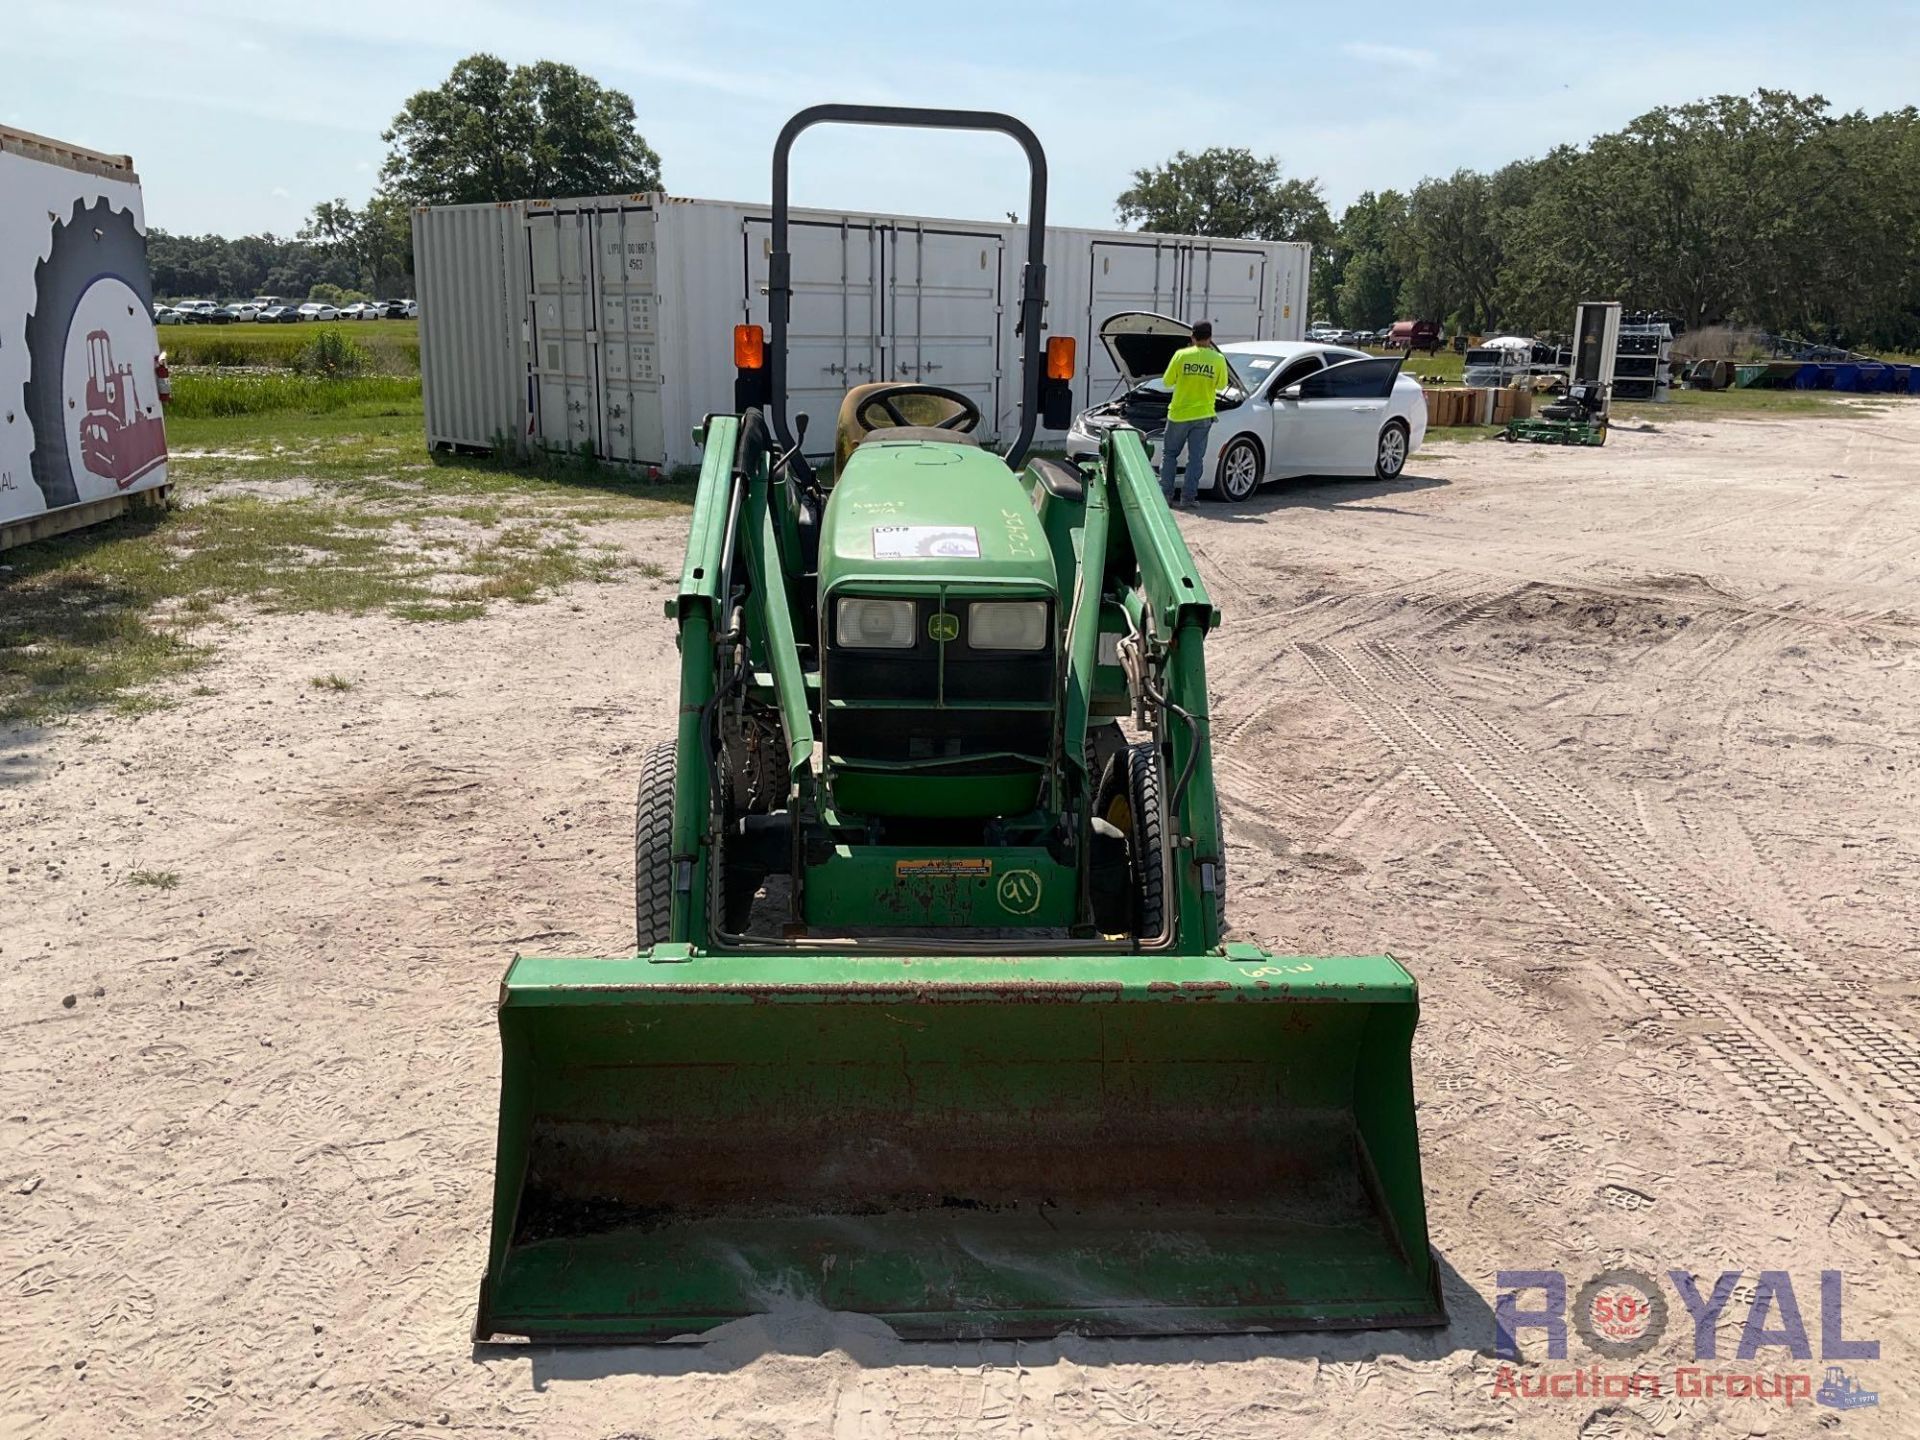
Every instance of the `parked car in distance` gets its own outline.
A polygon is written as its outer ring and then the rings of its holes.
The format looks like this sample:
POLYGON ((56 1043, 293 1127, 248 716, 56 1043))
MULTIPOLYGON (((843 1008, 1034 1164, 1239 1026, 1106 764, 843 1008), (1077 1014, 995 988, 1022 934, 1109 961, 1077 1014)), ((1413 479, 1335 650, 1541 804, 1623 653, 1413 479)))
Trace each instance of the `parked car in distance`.
POLYGON ((256 319, 259 313, 259 307, 246 303, 236 303, 220 307, 219 313, 230 323, 250 322, 256 319))
MULTIPOLYGON (((1396 478, 1425 437, 1427 402, 1417 380, 1400 374, 1401 360, 1322 342, 1248 341, 1220 345, 1236 383, 1221 397, 1197 489, 1221 501, 1244 503, 1265 481, 1307 475, 1396 478)), ((1097 454, 1106 432, 1123 423, 1143 431, 1156 466, 1170 393, 1161 378, 1172 354, 1189 340, 1187 322, 1145 312, 1126 312, 1108 318, 1099 334, 1129 388, 1116 399, 1090 408, 1075 419, 1066 447, 1070 459, 1097 454)))
POLYGON ((357 321, 379 318, 379 309, 371 302, 357 301, 339 308, 338 319, 357 321))
POLYGON ((409 299, 404 302, 403 318, 417 318, 419 313, 418 301, 414 299, 409 299))
POLYGON ((400 319, 407 318, 412 312, 410 308, 413 302, 403 299, 390 299, 376 303, 381 306, 383 318, 392 319, 400 319))
POLYGON ((154 321, 156 325, 179 325, 188 323, 186 314, 177 309, 161 305, 155 305, 154 321))
POLYGON ((174 308, 188 316, 191 323, 204 323, 216 312, 218 308, 212 300, 185 300, 176 302, 174 308))
POLYGON ((297 307, 297 318, 302 321, 334 321, 340 319, 340 312, 330 304, 309 301, 297 307))
POLYGON ((270 306, 260 311, 256 318, 263 323, 293 323, 301 318, 296 307, 284 303, 270 306))
POLYGON ((269 295, 255 296, 247 303, 252 306, 258 311, 263 311, 272 307, 283 305, 287 303, 283 297, 269 295))

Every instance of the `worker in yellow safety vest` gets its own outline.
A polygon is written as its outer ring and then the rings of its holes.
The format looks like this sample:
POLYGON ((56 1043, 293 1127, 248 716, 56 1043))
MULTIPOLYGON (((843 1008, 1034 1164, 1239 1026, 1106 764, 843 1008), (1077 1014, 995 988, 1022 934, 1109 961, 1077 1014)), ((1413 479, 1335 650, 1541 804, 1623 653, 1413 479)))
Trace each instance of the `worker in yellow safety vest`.
POLYGON ((1215 396, 1231 383, 1231 372, 1223 355, 1212 343, 1212 325, 1205 320, 1193 323, 1190 344, 1174 354, 1162 378, 1171 391, 1159 476, 1163 493, 1170 505, 1194 503, 1208 439, 1215 417, 1215 396), (1176 477, 1182 450, 1186 452, 1185 482, 1181 494, 1176 494, 1176 477))

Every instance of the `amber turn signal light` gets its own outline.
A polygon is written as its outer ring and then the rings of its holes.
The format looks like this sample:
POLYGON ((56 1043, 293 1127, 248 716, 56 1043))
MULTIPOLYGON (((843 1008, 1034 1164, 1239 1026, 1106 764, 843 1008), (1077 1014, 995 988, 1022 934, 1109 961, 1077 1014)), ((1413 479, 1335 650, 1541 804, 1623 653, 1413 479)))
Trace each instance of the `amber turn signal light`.
POLYGON ((1048 339, 1046 346, 1046 378, 1053 381, 1069 381, 1075 374, 1076 340, 1069 336, 1056 336, 1048 339))
POLYGON ((765 367, 765 336, 761 326, 753 324, 743 324, 735 327, 733 334, 734 358, 736 368, 742 370, 758 370, 765 367))

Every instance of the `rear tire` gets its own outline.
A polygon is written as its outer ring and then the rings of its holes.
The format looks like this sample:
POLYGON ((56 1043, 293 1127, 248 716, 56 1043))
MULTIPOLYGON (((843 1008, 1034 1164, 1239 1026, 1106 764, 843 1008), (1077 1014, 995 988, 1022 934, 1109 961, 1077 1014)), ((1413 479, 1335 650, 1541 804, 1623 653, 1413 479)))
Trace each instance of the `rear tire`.
POLYGON ((643 752, 636 808, 635 849, 635 896, 636 946, 643 951, 672 939, 672 838, 677 746, 674 742, 662 742, 649 747, 643 752))
POLYGON ((1396 480, 1404 470, 1409 457, 1410 433, 1406 422, 1395 418, 1382 428, 1377 444, 1375 473, 1378 480, 1396 480))

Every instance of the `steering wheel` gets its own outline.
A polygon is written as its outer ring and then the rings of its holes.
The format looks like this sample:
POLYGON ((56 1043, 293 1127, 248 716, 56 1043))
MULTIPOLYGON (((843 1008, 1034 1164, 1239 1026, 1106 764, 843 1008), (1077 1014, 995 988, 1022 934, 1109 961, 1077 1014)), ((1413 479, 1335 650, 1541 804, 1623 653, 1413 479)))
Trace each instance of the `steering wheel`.
POLYGON ((983 419, 981 409, 971 398, 957 391, 925 384, 899 383, 890 385, 864 398, 856 408, 854 418, 865 430, 874 431, 894 427, 912 427, 915 423, 904 416, 896 404, 897 400, 924 396, 948 402, 958 407, 958 411, 933 427, 963 434, 971 433, 983 419), (886 424, 876 424, 868 413, 877 409, 885 414, 886 424))

